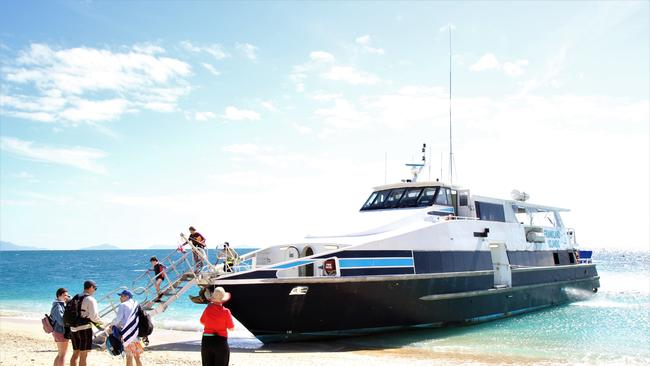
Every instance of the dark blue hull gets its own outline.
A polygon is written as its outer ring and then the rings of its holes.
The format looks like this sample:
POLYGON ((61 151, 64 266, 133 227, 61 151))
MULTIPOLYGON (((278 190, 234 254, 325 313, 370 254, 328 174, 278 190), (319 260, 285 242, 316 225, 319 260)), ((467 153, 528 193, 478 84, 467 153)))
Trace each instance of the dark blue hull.
POLYGON ((483 271, 414 275, 371 276, 363 277, 275 279, 240 281, 225 281, 221 285, 233 295, 227 306, 238 320, 264 343, 329 338, 368 334, 412 327, 426 327, 492 320, 576 300, 600 287, 598 274, 594 265, 566 265, 561 266, 512 269, 512 288, 494 288, 493 271, 483 271))

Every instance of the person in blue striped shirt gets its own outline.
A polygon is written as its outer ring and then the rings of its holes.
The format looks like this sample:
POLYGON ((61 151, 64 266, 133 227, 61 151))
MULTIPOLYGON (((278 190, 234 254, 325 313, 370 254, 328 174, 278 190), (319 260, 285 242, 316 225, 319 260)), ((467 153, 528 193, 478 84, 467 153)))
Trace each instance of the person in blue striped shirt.
POLYGON ((111 322, 107 328, 107 334, 111 331, 110 327, 114 326, 118 328, 122 337, 127 366, 132 366, 134 359, 137 366, 142 366, 140 355, 143 353, 144 349, 138 337, 138 328, 139 324, 138 311, 138 303, 133 299, 133 295, 130 291, 126 289, 119 293, 121 304, 118 306, 116 318, 111 322))

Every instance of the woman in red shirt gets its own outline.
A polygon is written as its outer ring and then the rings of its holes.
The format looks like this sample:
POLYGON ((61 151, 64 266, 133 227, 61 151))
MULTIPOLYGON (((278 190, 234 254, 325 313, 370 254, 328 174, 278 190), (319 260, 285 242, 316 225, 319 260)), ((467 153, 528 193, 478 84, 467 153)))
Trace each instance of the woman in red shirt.
POLYGON ((227 340, 228 336, 228 331, 234 331, 234 326, 230 310, 224 307, 222 304, 230 299, 230 293, 226 292, 221 286, 214 289, 214 290, 209 304, 204 311, 200 319, 201 323, 204 325, 204 329, 201 346, 202 366, 227 366, 229 363, 229 358, 230 352, 227 340))

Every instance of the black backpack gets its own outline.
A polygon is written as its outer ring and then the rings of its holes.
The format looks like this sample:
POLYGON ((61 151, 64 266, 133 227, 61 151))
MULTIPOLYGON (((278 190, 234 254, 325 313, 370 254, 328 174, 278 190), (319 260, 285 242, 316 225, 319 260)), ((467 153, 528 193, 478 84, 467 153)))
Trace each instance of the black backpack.
POLYGON ((86 324, 89 324, 89 319, 81 317, 81 307, 83 300, 89 295, 81 295, 77 294, 71 299, 67 302, 65 308, 63 318, 65 326, 70 327, 75 327, 86 324))
POLYGON ((137 309, 138 313, 139 322, 138 327, 138 337, 147 337, 152 334, 154 327, 151 317, 139 304, 137 309))
POLYGON ((124 350, 124 346, 119 336, 119 332, 113 332, 109 334, 106 342, 106 347, 110 354, 114 356, 118 356, 122 354, 124 350))

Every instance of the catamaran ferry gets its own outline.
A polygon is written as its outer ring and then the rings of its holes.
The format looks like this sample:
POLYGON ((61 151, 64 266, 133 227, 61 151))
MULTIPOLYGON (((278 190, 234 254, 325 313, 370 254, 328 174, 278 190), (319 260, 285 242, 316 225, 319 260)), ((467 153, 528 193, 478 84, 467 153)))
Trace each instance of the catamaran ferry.
POLYGON ((412 327, 430 327, 485 321, 531 311, 575 300, 577 294, 596 292, 600 285, 596 265, 586 258, 580 258, 573 229, 565 227, 561 215, 565 209, 526 202, 527 194, 514 191, 512 200, 473 195, 469 189, 441 182, 418 182, 415 173, 413 178, 403 182, 376 187, 358 212, 377 224, 372 229, 345 235, 308 237, 299 242, 259 249, 236 259, 233 263, 223 263, 212 271, 199 276, 197 283, 200 287, 222 286, 233 295, 227 306, 239 321, 262 342, 273 342, 358 335, 412 327))

